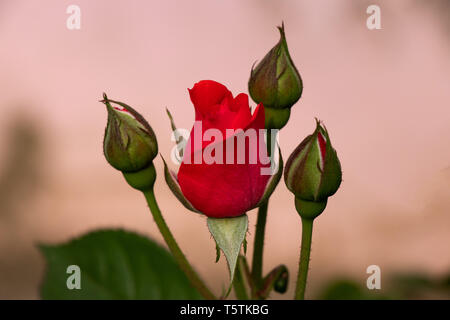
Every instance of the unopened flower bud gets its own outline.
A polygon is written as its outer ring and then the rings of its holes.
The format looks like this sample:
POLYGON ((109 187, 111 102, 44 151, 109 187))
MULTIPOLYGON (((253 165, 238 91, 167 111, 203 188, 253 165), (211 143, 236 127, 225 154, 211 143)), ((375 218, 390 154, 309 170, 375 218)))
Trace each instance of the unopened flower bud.
POLYGON ((158 153, 157 141, 154 132, 148 123, 139 113, 129 106, 121 102, 109 100, 105 93, 102 102, 106 105, 108 114, 108 120, 104 138, 104 154, 107 161, 116 169, 122 171, 128 183, 133 187, 140 190, 144 190, 153 187, 154 182, 156 175, 153 164, 153 160, 158 153), (118 106, 112 106, 114 104, 118 106))
POLYGON ((259 64, 252 70, 248 85, 250 94, 253 100, 257 103, 262 103, 265 109, 266 121, 266 128, 275 129, 280 129, 286 124, 289 119, 290 113, 290 108, 300 99, 303 88, 303 84, 300 75, 291 59, 288 49, 284 29, 284 24, 279 28, 280 34, 280 40, 267 54, 259 64))
POLYGON ((282 269, 280 270, 274 284, 274 290, 279 293, 284 293, 287 291, 289 280, 289 273, 287 267, 284 265, 283 265, 278 268, 282 269))
POLYGON ((320 214, 325 208, 328 197, 334 194, 339 188, 342 178, 341 166, 335 150, 333 148, 327 130, 317 121, 316 129, 313 134, 306 137, 294 151, 289 158, 286 164, 284 176, 287 187, 295 196, 295 202, 297 210, 302 217, 310 218, 314 218, 320 214))
POLYGON ((267 299, 272 289, 279 293, 284 293, 287 291, 289 280, 289 271, 285 265, 280 265, 275 268, 263 279, 263 283, 262 288, 258 293, 259 297, 262 299, 267 299))

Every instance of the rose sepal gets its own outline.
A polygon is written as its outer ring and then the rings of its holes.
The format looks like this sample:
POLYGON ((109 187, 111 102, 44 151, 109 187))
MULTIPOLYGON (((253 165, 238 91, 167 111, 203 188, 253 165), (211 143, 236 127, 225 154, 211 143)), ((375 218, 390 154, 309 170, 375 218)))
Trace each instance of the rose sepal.
POLYGON ((230 277, 230 285, 226 295, 228 295, 231 289, 238 259, 243 244, 248 230, 248 218, 246 214, 237 217, 227 218, 215 218, 207 217, 207 226, 216 243, 216 246, 222 250, 226 258, 230 277))
POLYGON ((279 152, 278 163, 278 170, 268 181, 263 194, 260 201, 252 208, 249 210, 259 207, 270 198, 270 197, 276 188, 278 184, 281 179, 283 172, 283 167, 284 165, 282 156, 280 148, 277 148, 279 152))
POLYGON ((196 209, 195 208, 184 195, 181 190, 180 186, 178 182, 176 174, 169 168, 165 160, 162 155, 161 155, 164 165, 164 174, 165 180, 167 185, 174 195, 182 204, 187 209, 196 213, 202 214, 201 212, 196 209))

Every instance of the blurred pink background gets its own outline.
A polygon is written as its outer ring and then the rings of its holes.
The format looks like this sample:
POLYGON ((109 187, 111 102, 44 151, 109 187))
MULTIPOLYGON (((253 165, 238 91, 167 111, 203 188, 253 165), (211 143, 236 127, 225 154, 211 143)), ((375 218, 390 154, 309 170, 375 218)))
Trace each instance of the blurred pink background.
MULTIPOLYGON (((202 79, 212 79, 224 83, 233 93, 246 92, 250 68, 280 39, 276 27, 284 20, 291 55, 304 81, 304 92, 300 101, 293 107, 289 124, 281 131, 280 142, 285 159, 303 138, 314 130, 316 116, 325 122, 343 166, 343 184, 315 225, 308 295, 312 296, 326 280, 338 275, 348 275, 365 281, 367 266, 374 264, 381 266, 382 275, 399 270, 421 270, 431 274, 441 274, 450 270, 450 44, 449 1, 256 1, 134 1, 78 0, 0 1, 0 298, 37 299, 45 265, 35 243, 59 243, 97 228, 126 228, 162 240, 140 193, 128 187, 121 175, 107 164, 101 152, 107 111, 99 101, 103 91, 112 99, 124 101, 139 110, 150 123, 157 134, 161 153, 167 158, 173 145, 165 107, 169 107, 179 128, 190 128, 195 115, 186 90, 202 79), (380 4, 382 30, 366 29, 367 5, 380 4), (66 29, 66 9, 71 3, 81 7, 81 30, 66 29)), ((156 187, 157 198, 167 221, 189 259, 217 293, 227 284, 228 276, 224 260, 215 265, 215 247, 207 230, 205 219, 184 209, 164 183, 160 157, 155 160, 159 176, 156 187)), ((270 202, 265 248, 264 272, 268 272, 279 263, 286 263, 291 273, 290 293, 272 298, 291 298, 297 266, 301 227, 292 196, 281 181, 270 202)), ((249 258, 251 256, 256 212, 250 212, 249 258)))

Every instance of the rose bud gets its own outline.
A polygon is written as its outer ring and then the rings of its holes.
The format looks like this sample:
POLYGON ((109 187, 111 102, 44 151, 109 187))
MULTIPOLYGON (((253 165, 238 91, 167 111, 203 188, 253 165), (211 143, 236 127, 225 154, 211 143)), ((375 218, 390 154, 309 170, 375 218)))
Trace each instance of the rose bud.
POLYGON ((105 158, 111 166, 122 172, 128 183, 133 187, 140 190, 146 190, 152 188, 156 177, 153 161, 158 152, 157 140, 152 129, 145 119, 136 111, 131 107, 121 102, 110 100, 104 93, 102 102, 106 105, 108 116, 107 126, 106 126, 103 145, 105 158), (118 105, 113 107, 111 103, 118 105))
POLYGON ((265 109, 266 119, 266 128, 281 129, 286 124, 289 119, 290 113, 290 108, 300 99, 303 88, 302 80, 290 56, 285 35, 284 24, 278 28, 280 32, 280 40, 267 54, 259 64, 254 68, 252 68, 248 86, 250 95, 256 103, 262 103, 265 109))
POLYGON ((315 218, 324 210, 327 203, 327 198, 335 193, 339 188, 342 178, 341 166, 335 150, 333 148, 327 130, 317 121, 316 129, 313 134, 306 137, 294 151, 289 158, 286 164, 284 175, 286 185, 290 191, 294 193, 296 209, 303 218, 315 218))
POLYGON ((267 299, 272 289, 279 293, 284 293, 287 291, 289 280, 289 271, 285 265, 279 265, 270 272, 263 280, 262 289, 258 292, 258 296, 263 299, 267 299))
POLYGON ((263 161, 260 151, 267 156, 264 136, 259 132, 264 129, 264 108, 258 104, 252 116, 247 95, 242 93, 234 97, 230 91, 223 85, 217 82, 209 80, 204 80, 195 84, 193 88, 189 90, 190 97, 195 109, 195 123, 183 154, 183 159, 177 174, 171 172, 165 163, 165 176, 168 186, 186 208, 213 218, 228 218, 240 216, 259 205, 269 197, 281 177, 281 169, 271 174, 262 174, 262 169, 270 169, 270 163, 263 161), (239 154, 246 156, 239 161, 239 154), (208 155, 213 155, 214 159, 207 159, 208 155), (196 161, 198 155, 201 162, 196 161), (244 141, 241 145, 237 140, 244 141), (201 142, 196 142, 198 136, 201 142), (248 137, 253 136, 253 140, 248 137))

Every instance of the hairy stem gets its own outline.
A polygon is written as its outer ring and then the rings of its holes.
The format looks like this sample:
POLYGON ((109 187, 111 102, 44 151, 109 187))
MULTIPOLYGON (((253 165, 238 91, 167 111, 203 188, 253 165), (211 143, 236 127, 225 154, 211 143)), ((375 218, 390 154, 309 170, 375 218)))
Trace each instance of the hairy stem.
MULTIPOLYGON (((261 286, 263 281, 262 277, 263 257, 263 249, 264 245, 265 229, 267 217, 268 205, 269 199, 268 199, 259 207, 258 212, 256 228, 254 242, 254 247, 252 265, 252 273, 253 283, 255 288, 253 288, 254 294, 259 290, 261 286)), ((270 158, 272 153, 271 146, 271 130, 267 130, 267 153, 270 158)))
POLYGON ((155 198, 153 190, 143 191, 145 197, 154 219, 165 241, 177 263, 187 276, 193 287, 195 287, 204 298, 210 300, 217 299, 214 295, 206 286, 202 280, 196 272, 189 263, 178 245, 166 223, 162 215, 155 198))
POLYGON ((254 241, 254 247, 252 265, 252 273, 253 283, 255 284, 257 291, 261 285, 262 281, 263 252, 264 242, 265 230, 267 215, 268 205, 268 201, 267 201, 259 207, 258 212, 257 222, 254 241))
POLYGON ((234 289, 237 299, 242 300, 249 300, 245 283, 245 257, 241 256, 239 256, 234 278, 233 283, 234 289))
POLYGON ((297 300, 304 300, 306 284, 307 280, 309 264, 310 257, 311 245, 313 226, 313 219, 302 218, 302 236, 300 256, 298 275, 296 289, 294 298, 297 300))

